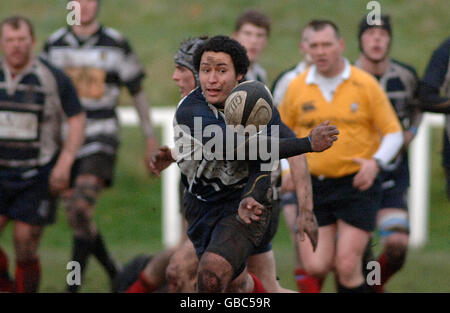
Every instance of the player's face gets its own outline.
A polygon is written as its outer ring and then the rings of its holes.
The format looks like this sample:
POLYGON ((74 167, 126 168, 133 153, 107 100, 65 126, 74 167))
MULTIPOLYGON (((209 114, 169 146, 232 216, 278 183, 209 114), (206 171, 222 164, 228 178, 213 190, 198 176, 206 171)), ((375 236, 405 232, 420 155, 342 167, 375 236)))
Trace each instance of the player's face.
POLYGON ((243 74, 236 75, 233 62, 229 54, 222 52, 205 51, 202 56, 200 64, 199 73, 200 84, 204 95, 208 102, 214 105, 223 106, 228 96, 234 88, 243 77, 243 74))
POLYGON ((268 38, 266 29, 248 23, 241 26, 239 31, 235 32, 233 36, 247 51, 247 55, 251 63, 255 62, 259 57, 265 47, 267 43, 268 38))
POLYGON ((28 64, 31 58, 34 45, 34 40, 30 33, 28 26, 25 22, 21 22, 20 27, 16 29, 6 23, 1 30, 1 47, 6 61, 8 65, 12 68, 17 69, 21 69, 28 64))
POLYGON ((80 4, 81 12, 80 21, 82 25, 86 25, 90 24, 96 20, 98 7, 98 0, 77 0, 80 4))
POLYGON ((312 30, 309 35, 309 52, 312 58, 313 63, 315 64, 319 73, 327 77, 332 77, 338 74, 340 69, 340 63, 345 46, 345 44, 342 38, 337 38, 334 30, 331 26, 327 26, 321 30, 317 31, 312 30))
POLYGON ((172 78, 176 83, 179 88, 180 95, 182 98, 189 94, 189 92, 193 90, 194 89, 196 84, 194 75, 191 70, 190 71, 187 67, 177 64, 176 63, 174 72, 172 78))
POLYGON ((383 28, 377 27, 371 27, 364 32, 361 37, 361 46, 364 53, 369 59, 375 62, 379 62, 383 60, 387 57, 389 50, 390 36, 387 30, 383 28))

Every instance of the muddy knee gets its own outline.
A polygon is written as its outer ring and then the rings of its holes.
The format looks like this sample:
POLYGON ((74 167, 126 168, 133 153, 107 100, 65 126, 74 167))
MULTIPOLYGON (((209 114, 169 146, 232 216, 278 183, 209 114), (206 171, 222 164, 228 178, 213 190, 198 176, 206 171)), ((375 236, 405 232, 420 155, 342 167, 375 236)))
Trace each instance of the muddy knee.
POLYGON ((93 219, 93 212, 98 195, 100 191, 100 187, 98 184, 86 183, 78 183, 74 188, 72 196, 66 200, 68 218, 69 222, 77 236, 87 237, 91 237, 95 236, 95 225, 93 219))

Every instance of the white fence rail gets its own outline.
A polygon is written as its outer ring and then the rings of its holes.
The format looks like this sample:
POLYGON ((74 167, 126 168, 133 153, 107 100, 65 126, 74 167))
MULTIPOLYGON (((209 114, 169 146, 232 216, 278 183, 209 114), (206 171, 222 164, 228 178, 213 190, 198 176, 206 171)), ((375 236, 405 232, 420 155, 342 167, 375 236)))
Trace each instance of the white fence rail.
MULTIPOLYGON (((430 128, 435 127, 439 127, 444 125, 444 118, 442 114, 425 113, 418 133, 410 148, 410 157, 411 185, 408 197, 411 227, 410 244, 413 247, 420 247, 424 245, 428 238, 428 218, 429 196, 430 166, 430 128)), ((182 220, 179 209, 179 181, 180 175, 178 167, 173 163, 169 168, 163 171, 162 178, 163 189, 162 194, 162 212, 163 234, 162 238, 164 246, 173 246, 177 244, 181 235, 181 226, 182 220)), ((151 117, 154 125, 163 127, 161 144, 173 147, 173 129, 172 124, 175 108, 153 108, 151 117)), ((127 126, 137 126, 139 121, 134 108, 125 108, 119 108, 119 118, 122 125, 127 126)))

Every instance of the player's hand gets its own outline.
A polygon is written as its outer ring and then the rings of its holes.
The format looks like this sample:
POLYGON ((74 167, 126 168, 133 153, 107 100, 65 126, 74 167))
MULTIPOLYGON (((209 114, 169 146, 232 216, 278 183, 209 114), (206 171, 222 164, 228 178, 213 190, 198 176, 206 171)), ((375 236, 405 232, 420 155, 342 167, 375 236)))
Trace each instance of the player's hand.
POLYGON ((333 144, 338 138, 339 131, 336 126, 329 125, 330 121, 326 121, 314 127, 311 131, 309 135, 311 141, 311 145, 313 152, 320 152, 330 148, 333 144))
POLYGON ((158 152, 152 155, 148 164, 151 172, 159 177, 161 172, 171 164, 175 161, 172 157, 171 151, 169 147, 165 146, 163 146, 159 148, 158 152))
POLYGON ((153 137, 150 137, 146 139, 146 150, 144 160, 146 167, 150 174, 152 171, 150 167, 150 162, 152 157, 156 152, 159 145, 158 141, 153 137))
POLYGON ((313 252, 316 250, 318 241, 318 225, 317 220, 314 214, 311 210, 303 209, 305 210, 300 210, 299 216, 297 218, 297 229, 300 241, 305 240, 305 233, 309 238, 311 242, 313 248, 313 252))
POLYGON ((378 165, 375 160, 375 159, 353 158, 353 161, 360 164, 360 169, 358 173, 354 176, 353 181, 353 186, 361 191, 364 191, 368 189, 372 186, 374 181, 379 173, 380 169, 378 165))
POLYGON ((49 183, 50 193, 55 196, 58 195, 69 187, 70 176, 70 172, 72 164, 72 162, 68 161, 63 158, 59 158, 52 170, 49 177, 49 183))
POLYGON ((252 197, 247 197, 240 201, 238 211, 238 215, 239 217, 244 223, 249 224, 253 221, 257 221, 260 219, 259 215, 261 215, 264 207, 252 197))

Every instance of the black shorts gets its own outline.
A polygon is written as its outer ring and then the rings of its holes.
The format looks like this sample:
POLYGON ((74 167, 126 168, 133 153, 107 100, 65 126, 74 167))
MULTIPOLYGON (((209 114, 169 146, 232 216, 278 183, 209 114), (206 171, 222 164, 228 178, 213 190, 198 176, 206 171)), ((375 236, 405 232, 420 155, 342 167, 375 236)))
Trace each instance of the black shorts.
POLYGON ((401 162, 395 170, 391 171, 382 171, 379 176, 380 176, 382 189, 382 195, 381 208, 396 208, 401 209, 408 210, 407 197, 407 193, 409 186, 409 174, 408 159, 405 153, 401 162))
POLYGON ((77 159, 74 164, 72 168, 71 175, 71 185, 73 185, 77 177, 84 174, 89 174, 93 175, 102 179, 106 187, 111 187, 113 183, 115 164, 116 156, 104 153, 96 153, 91 155, 90 155, 77 159))
POLYGON ((316 177, 312 176, 312 180, 314 204, 314 212, 320 227, 336 223, 338 219, 342 220, 351 225, 372 233, 376 226, 376 216, 381 204, 381 186, 380 179, 377 178, 371 188, 363 192, 353 187, 352 183, 354 175, 350 175, 341 178, 320 180, 316 177))
POLYGON ((6 216, 10 219, 20 221, 31 225, 44 226, 55 222, 55 218, 57 206, 57 202, 56 198, 52 197, 49 192, 49 175, 54 165, 54 161, 52 163, 39 169, 38 174, 28 179, 23 179, 18 177, 5 179, 3 176, 0 180, 0 215, 6 216))
POLYGON ((219 255, 225 258, 231 265, 234 272, 233 279, 237 277, 245 268, 245 263, 248 257, 257 251, 266 252, 268 247, 276 232, 278 225, 279 212, 277 202, 271 207, 264 209, 259 222, 254 222, 248 225, 238 220, 237 215, 240 199, 230 199, 226 201, 220 201, 212 203, 208 203, 200 200, 188 192, 186 192, 185 199, 185 214, 188 224, 187 235, 193 243, 199 260, 205 252, 211 252, 219 255))

